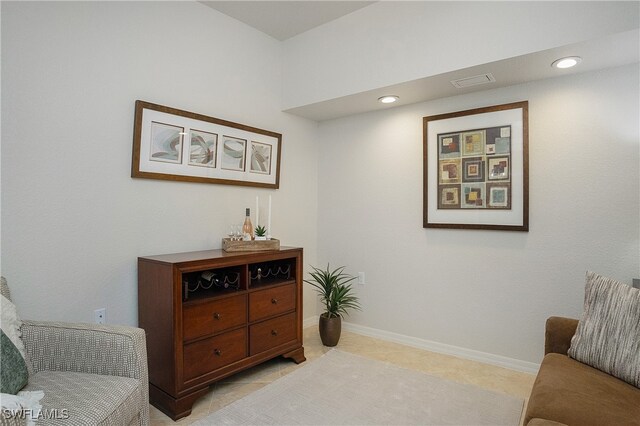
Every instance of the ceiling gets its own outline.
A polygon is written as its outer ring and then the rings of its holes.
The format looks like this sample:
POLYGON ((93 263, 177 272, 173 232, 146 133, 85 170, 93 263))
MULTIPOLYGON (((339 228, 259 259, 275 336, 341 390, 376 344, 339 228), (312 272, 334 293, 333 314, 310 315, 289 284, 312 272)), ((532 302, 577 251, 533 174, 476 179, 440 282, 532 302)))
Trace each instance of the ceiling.
MULTIPOLYGON (((542 79, 620 66, 640 62, 640 31, 636 29, 597 39, 537 52, 414 80, 288 109, 287 112, 317 121, 327 120, 365 112, 391 108, 404 105, 514 85, 542 79), (490 72, 496 81, 485 84, 457 89, 450 81, 480 75, 490 72), (559 70, 550 66, 553 61, 564 56, 580 56, 583 60, 581 64, 571 69, 559 70), (382 104, 377 101, 379 97, 392 94, 400 97, 399 101, 392 104, 382 104)), ((374 3, 370 1, 238 1, 199 1, 203 4, 259 30, 281 41, 336 19, 374 3)))
POLYGON ((497 61, 376 89, 289 109, 286 112, 318 121, 333 119, 359 113, 385 109, 421 102, 481 91, 500 88, 542 79, 615 67, 640 62, 640 30, 632 30, 597 39, 497 61), (456 88, 450 81, 486 74, 491 73, 496 80, 490 83, 462 88, 456 88), (581 56, 582 62, 573 68, 561 70, 551 67, 552 61, 567 56, 581 56), (392 104, 380 104, 378 98, 386 95, 398 95, 400 100, 392 104))
POLYGON ((205 5, 261 31, 281 41, 292 37, 374 3, 374 1, 200 1, 205 5))

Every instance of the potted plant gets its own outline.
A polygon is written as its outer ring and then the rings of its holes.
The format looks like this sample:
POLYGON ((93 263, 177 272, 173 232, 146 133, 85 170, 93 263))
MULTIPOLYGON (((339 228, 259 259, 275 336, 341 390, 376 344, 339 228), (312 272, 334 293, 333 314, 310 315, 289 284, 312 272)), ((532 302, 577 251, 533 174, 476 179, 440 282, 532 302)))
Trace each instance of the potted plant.
POLYGON ((352 292, 351 282, 357 277, 343 273, 344 267, 339 267, 332 271, 327 263, 326 271, 312 266, 310 267, 314 270, 310 273, 311 279, 303 281, 314 287, 318 293, 322 302, 325 306, 325 312, 320 315, 319 324, 319 330, 322 342, 326 346, 334 346, 338 343, 341 332, 341 321, 342 315, 347 315, 349 309, 355 309, 360 310, 358 299, 352 292))
POLYGON ((255 240, 266 240, 266 228, 263 226, 260 225, 255 228, 255 240))

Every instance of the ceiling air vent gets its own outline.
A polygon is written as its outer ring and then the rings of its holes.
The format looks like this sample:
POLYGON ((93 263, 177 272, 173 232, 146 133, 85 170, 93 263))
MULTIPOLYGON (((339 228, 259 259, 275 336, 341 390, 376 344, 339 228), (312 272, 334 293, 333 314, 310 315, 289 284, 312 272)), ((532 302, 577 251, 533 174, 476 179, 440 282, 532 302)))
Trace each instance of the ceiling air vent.
POLYGON ((453 80, 451 82, 452 85, 457 88, 464 88, 488 83, 495 82, 495 79, 491 73, 490 73, 469 77, 453 80))

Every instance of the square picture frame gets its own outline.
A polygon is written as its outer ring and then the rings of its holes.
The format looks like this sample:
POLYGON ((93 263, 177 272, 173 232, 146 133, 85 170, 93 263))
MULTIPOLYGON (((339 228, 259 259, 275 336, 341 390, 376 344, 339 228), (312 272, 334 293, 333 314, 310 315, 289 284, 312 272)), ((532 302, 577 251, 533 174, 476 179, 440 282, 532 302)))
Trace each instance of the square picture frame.
POLYGON ((488 158, 488 170, 487 179, 490 181, 496 181, 509 180, 510 176, 510 160, 508 156, 496 156, 488 158))
POLYGON ((456 209, 460 208, 461 199, 460 194, 461 189, 460 185, 440 185, 439 188, 440 195, 439 200, 439 209, 456 209))
POLYGON ((261 143, 262 142, 251 141, 251 149, 250 170, 252 173, 267 174, 271 173, 271 158, 272 148, 270 145, 261 143))
POLYGON ((191 129, 189 138, 190 142, 189 159, 189 164, 194 166, 215 168, 217 163, 217 148, 218 134, 207 132, 195 129, 191 129))
POLYGON ((225 135, 223 138, 223 143, 221 159, 221 167, 223 170, 240 171, 245 171, 246 163, 247 140, 225 135))
POLYGON ((462 182, 466 183, 471 182, 485 182, 485 161, 483 157, 469 157, 467 158, 462 158, 462 182))
POLYGON ((487 183, 486 187, 487 199, 487 207, 491 209, 496 208, 510 208, 511 200, 510 188, 508 185, 501 183, 487 183))
POLYGON ((528 232, 529 226, 528 106, 528 101, 517 102, 423 117, 423 228, 472 229, 516 231, 528 232))
POLYGON ((277 189, 279 186, 282 134, 221 119, 140 100, 136 100, 135 108, 131 178, 140 178, 205 183, 248 186, 277 189), (262 151, 269 153, 261 158, 261 173, 252 169, 250 148, 253 143, 260 144, 262 151))
POLYGON ((179 126, 172 125, 154 121, 151 121, 150 128, 151 131, 149 149, 149 161, 155 161, 169 163, 181 164, 182 160, 182 149, 184 137, 184 128, 179 126))

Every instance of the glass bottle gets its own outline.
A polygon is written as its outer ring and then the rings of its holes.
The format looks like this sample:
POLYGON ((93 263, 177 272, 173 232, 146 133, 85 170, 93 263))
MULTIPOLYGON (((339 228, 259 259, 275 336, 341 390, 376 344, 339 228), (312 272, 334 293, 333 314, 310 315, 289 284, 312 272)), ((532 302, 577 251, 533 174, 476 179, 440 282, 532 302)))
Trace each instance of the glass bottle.
POLYGON ((252 223, 250 217, 250 208, 246 208, 246 215, 244 223, 242 229, 242 233, 245 241, 246 240, 253 240, 254 236, 254 232, 252 223))

